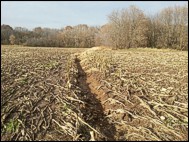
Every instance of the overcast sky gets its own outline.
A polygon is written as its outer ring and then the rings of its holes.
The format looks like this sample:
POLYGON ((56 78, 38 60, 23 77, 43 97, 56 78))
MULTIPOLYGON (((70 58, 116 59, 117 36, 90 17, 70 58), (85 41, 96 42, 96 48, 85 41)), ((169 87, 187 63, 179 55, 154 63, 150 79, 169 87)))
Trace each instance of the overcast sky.
POLYGON ((32 29, 39 26, 43 27, 54 28, 61 28, 69 25, 73 26, 79 24, 85 24, 93 26, 102 25, 107 23, 107 17, 111 12, 113 10, 125 8, 129 7, 130 5, 134 5, 138 7, 143 10, 147 14, 152 14, 157 12, 166 7, 178 5, 183 5, 188 4, 188 1, 171 1, 167 2, 163 1, 150 2, 138 1, 99 1, 87 1, 89 2, 81 1, 80 2, 74 1, 64 1, 62 2, 58 1, 54 1, 50 2, 50 1, 43 2, 27 1, 23 2, 9 1, 1 1, 1 24, 7 24, 13 27, 24 27, 30 29, 32 29))

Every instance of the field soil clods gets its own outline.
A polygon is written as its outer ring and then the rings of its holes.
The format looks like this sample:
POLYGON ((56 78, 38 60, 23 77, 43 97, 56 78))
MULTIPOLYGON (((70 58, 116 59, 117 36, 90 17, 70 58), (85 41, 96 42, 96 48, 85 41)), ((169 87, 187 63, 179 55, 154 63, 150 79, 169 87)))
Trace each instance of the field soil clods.
POLYGON ((95 140, 116 141, 125 140, 129 141, 140 140, 188 140, 188 53, 183 51, 148 49, 143 49, 113 50, 109 48, 101 47, 96 47, 89 49, 34 48, 26 47, 12 47, 2 46, 1 63, 1 134, 2 140, 95 140))

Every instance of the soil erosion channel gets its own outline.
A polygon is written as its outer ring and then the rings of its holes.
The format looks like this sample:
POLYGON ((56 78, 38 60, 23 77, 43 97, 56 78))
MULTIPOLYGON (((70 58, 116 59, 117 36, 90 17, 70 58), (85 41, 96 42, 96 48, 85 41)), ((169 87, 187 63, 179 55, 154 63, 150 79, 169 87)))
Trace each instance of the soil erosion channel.
POLYGON ((94 128, 104 135, 105 137, 102 139, 109 140, 114 140, 115 127, 107 121, 107 119, 103 111, 103 107, 102 106, 101 101, 96 98, 99 94, 95 94, 90 90, 93 90, 89 84, 91 84, 94 82, 91 82, 87 75, 82 68, 80 64, 80 61, 77 57, 75 61, 76 62, 79 73, 78 74, 78 86, 82 89, 81 96, 77 96, 83 101, 86 102, 86 106, 80 110, 84 114, 85 114, 83 119, 94 128))
MULTIPOLYGON (((115 127, 114 125, 109 123, 105 114, 104 115, 104 110, 101 103, 100 96, 101 94, 102 96, 102 91, 97 90, 96 88, 99 84, 98 83, 95 79, 94 74, 90 74, 85 72, 80 63, 81 60, 76 55, 75 61, 78 71, 78 79, 77 77, 78 86, 81 90, 81 94, 78 96, 80 100, 81 100, 87 103, 86 104, 85 106, 81 108, 81 112, 84 114, 83 119, 90 125, 102 134, 103 135, 99 138, 96 139, 107 140, 116 140, 114 139, 115 131, 115 127)), ((84 132, 87 132, 85 137, 90 136, 87 131, 84 132)), ((81 128, 81 131, 84 131, 85 128, 81 128)))

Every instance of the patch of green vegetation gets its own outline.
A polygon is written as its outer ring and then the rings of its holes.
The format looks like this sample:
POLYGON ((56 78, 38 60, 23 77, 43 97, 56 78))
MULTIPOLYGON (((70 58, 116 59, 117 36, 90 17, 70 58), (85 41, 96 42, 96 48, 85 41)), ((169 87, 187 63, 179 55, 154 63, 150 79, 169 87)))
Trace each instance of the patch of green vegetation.
POLYGON ((174 124, 174 120, 170 117, 168 117, 165 121, 165 125, 168 126, 172 126, 174 124))
POLYGON ((43 66, 47 69, 51 69, 55 67, 59 64, 57 61, 51 61, 53 62, 48 63, 45 65, 43 66))
POLYGON ((19 128, 19 124, 21 124, 16 120, 11 119, 4 127, 3 131, 1 132, 9 132, 7 133, 17 132, 15 131, 19 128))
POLYGON ((169 117, 168 117, 165 122, 165 125, 168 126, 172 126, 176 124, 177 125, 184 125, 188 124, 188 121, 186 120, 180 121, 182 120, 174 120, 173 118, 169 117))
POLYGON ((65 103, 63 107, 64 111, 67 111, 68 109, 68 105, 65 103))
POLYGON ((25 79, 21 80, 21 85, 23 85, 27 83, 28 78, 23 78, 25 79))
POLYGON ((17 89, 11 88, 6 91, 9 92, 9 94, 14 94, 16 90, 17 89))

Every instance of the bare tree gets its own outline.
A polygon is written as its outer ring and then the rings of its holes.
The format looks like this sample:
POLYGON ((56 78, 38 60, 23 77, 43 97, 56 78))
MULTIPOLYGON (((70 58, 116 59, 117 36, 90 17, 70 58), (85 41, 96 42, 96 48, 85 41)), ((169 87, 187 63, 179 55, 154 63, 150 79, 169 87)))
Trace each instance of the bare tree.
POLYGON ((170 7, 163 9, 160 13, 149 18, 148 25, 150 30, 148 33, 148 43, 152 43, 150 45, 161 48, 175 48, 180 50, 187 49, 188 47, 188 7, 186 6, 177 6, 173 7, 170 7))
POLYGON ((131 6, 127 9, 123 9, 120 11, 114 11, 108 16, 109 20, 110 30, 109 35, 110 33, 110 41, 115 48, 124 48, 139 47, 143 47, 147 46, 147 36, 146 34, 148 29, 147 24, 147 19, 143 12, 141 10, 134 6, 131 6))
POLYGON ((100 45, 111 46, 115 48, 128 48, 145 47, 168 48, 172 48, 182 50, 188 50, 188 6, 186 5, 184 6, 179 6, 169 7, 162 10, 156 14, 146 16, 143 11, 138 8, 134 6, 129 6, 131 7, 125 9, 112 11, 108 17, 109 20, 108 23, 100 27, 95 27, 89 26, 85 24, 81 24, 74 26, 67 26, 62 29, 54 29, 37 27, 30 31, 27 28, 17 27, 14 29, 8 25, 1 25, 1 44, 19 44, 31 46, 38 46, 79 47, 92 47, 96 45, 98 46, 100 45))
POLYGON ((15 37, 12 33, 12 36, 11 34, 9 40, 12 45, 16 44, 15 43, 15 37))

